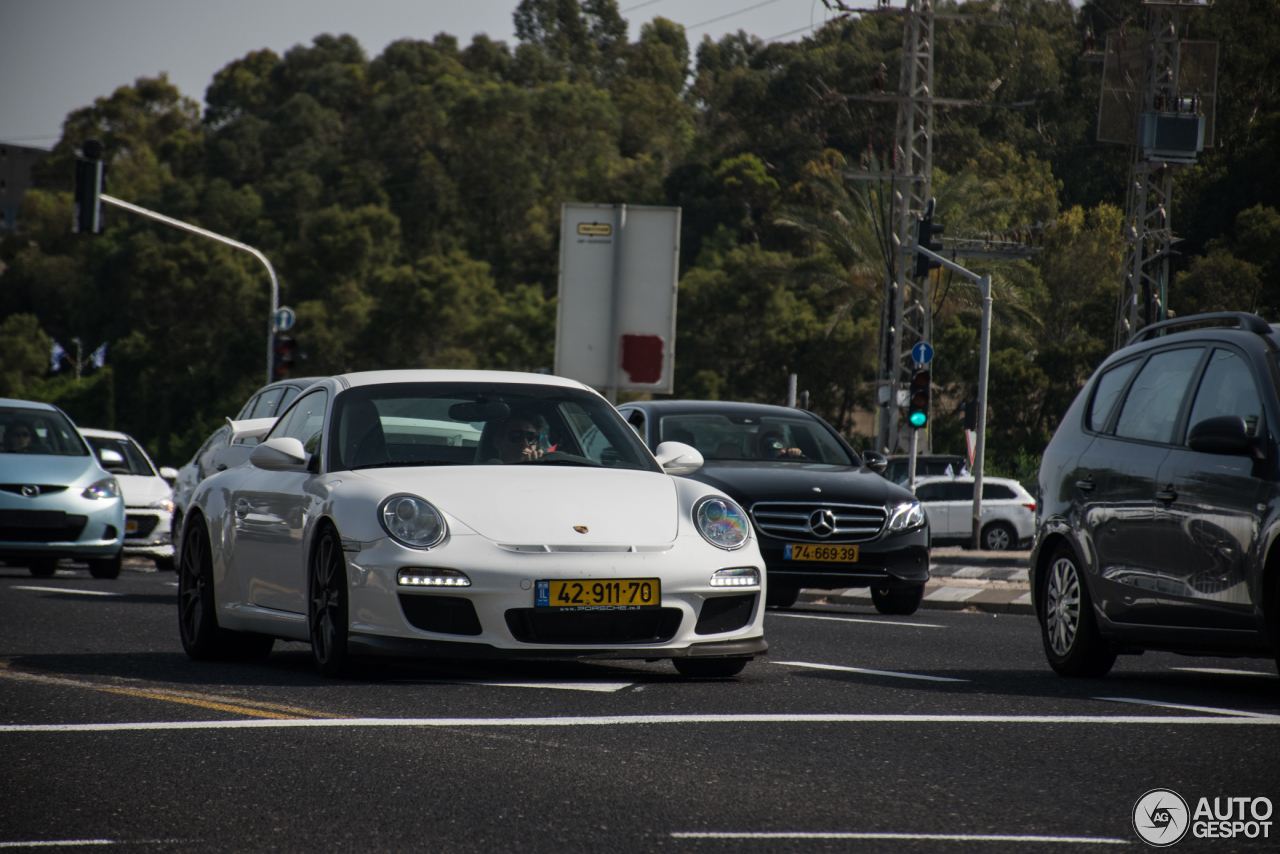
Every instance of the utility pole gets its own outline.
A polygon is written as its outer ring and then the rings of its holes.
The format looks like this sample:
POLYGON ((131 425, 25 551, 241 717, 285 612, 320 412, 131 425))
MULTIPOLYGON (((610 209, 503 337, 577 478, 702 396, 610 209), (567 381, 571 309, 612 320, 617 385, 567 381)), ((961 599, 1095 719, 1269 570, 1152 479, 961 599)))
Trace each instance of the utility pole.
POLYGON ((1177 241, 1171 229, 1172 183, 1177 172, 1194 164, 1198 153, 1213 141, 1213 118, 1216 89, 1217 43, 1179 39, 1178 31, 1181 9, 1212 6, 1211 0, 1190 0, 1181 3, 1145 2, 1146 30, 1136 36, 1114 35, 1107 38, 1098 125, 1098 140, 1131 145, 1132 153, 1124 224, 1125 254, 1113 342, 1117 350, 1141 327, 1168 318, 1169 261, 1177 241))

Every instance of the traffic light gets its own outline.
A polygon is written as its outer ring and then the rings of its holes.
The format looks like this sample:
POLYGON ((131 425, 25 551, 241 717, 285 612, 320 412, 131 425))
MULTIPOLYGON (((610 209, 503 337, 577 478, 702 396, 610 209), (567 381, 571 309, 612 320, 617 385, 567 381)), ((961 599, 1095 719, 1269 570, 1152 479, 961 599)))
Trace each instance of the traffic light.
POLYGON ((930 403, 930 391, 931 375, 930 371, 922 369, 916 371, 911 380, 910 389, 908 421, 912 428, 917 429, 925 427, 928 422, 930 403))
MULTIPOLYGON (((943 248, 942 242, 933 239, 935 235, 940 235, 945 229, 944 225, 932 223, 936 200, 930 199, 918 223, 917 240, 917 246, 939 253, 943 248)), ((915 272, 916 277, 923 277, 928 275, 929 271, 940 267, 941 263, 917 252, 915 272)))
POLYGON ((277 335, 274 343, 272 371, 273 380, 282 380, 288 378, 294 366, 296 342, 290 335, 277 335))
POLYGON ((967 430, 976 430, 976 418, 977 410, 975 401, 967 400, 961 402, 960 407, 962 418, 963 428, 967 430))
POLYGON ((101 234, 104 230, 104 225, 101 213, 101 197, 104 182, 103 145, 99 140, 90 138, 82 145, 82 156, 77 158, 75 164, 73 233, 101 234))

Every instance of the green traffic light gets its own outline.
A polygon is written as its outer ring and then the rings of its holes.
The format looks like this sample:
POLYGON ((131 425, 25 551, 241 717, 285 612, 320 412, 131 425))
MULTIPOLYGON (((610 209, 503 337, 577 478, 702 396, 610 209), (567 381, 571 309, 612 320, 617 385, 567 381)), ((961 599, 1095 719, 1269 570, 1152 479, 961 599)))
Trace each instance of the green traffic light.
POLYGON ((923 412, 914 412, 910 414, 909 419, 911 425, 916 428, 921 428, 926 424, 928 416, 923 412))

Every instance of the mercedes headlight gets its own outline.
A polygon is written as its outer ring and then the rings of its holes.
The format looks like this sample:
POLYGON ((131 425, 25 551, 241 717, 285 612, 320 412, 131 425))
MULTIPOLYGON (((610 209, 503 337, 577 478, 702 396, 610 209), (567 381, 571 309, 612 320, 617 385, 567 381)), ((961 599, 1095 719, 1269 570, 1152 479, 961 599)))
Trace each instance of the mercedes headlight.
POLYGON ((82 497, 89 499, 103 499, 118 498, 121 494, 119 483, 115 477, 108 477, 98 481, 83 490, 82 497))
POLYGON ((437 545, 445 536, 447 529, 442 515, 428 502, 415 496, 399 495, 385 500, 378 511, 382 526, 393 539, 402 544, 413 548, 426 549, 437 545))
POLYGON ((925 521, 924 511, 919 501, 911 501, 898 505, 891 509, 891 515, 888 527, 889 532, 894 533, 906 531, 923 525, 925 521))
POLYGON ((715 546, 728 550, 737 549, 746 543, 751 528, 745 514, 736 504, 726 498, 714 497, 703 498, 695 507, 693 514, 696 526, 702 536, 715 546))

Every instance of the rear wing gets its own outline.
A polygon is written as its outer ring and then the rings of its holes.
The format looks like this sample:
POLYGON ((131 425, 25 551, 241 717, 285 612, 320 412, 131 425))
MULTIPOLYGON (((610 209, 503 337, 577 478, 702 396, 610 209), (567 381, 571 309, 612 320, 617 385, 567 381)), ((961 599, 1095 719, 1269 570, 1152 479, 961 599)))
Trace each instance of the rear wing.
POLYGON ((276 423, 278 419, 276 417, 235 421, 228 417, 226 421, 230 430, 228 445, 234 444, 238 441, 249 439, 259 440, 268 433, 276 423))

